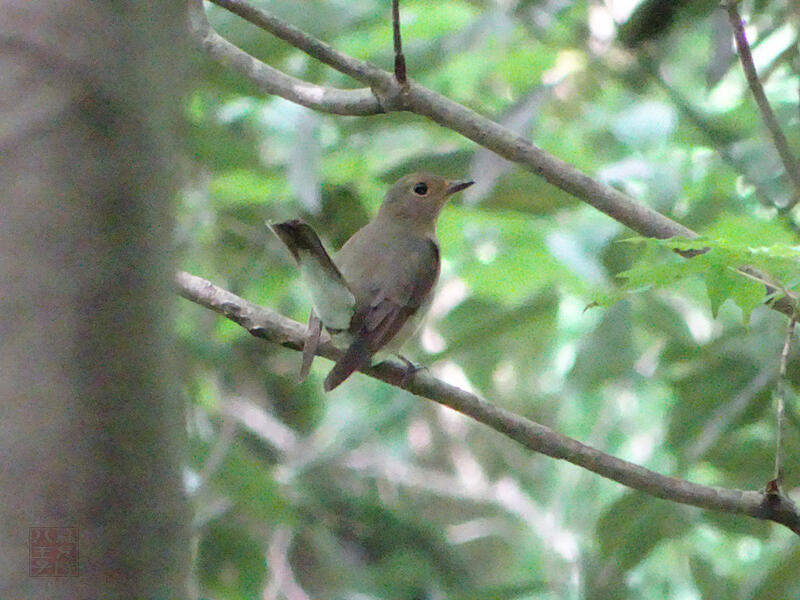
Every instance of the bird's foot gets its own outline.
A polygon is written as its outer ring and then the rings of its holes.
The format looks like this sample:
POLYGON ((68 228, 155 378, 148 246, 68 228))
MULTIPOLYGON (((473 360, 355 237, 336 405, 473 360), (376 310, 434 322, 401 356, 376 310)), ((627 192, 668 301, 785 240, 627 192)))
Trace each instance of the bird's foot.
POLYGON ((414 378, 419 371, 428 370, 426 366, 417 364, 411 361, 402 355, 398 355, 398 358, 403 362, 405 367, 401 382, 401 386, 404 387, 408 385, 414 378))

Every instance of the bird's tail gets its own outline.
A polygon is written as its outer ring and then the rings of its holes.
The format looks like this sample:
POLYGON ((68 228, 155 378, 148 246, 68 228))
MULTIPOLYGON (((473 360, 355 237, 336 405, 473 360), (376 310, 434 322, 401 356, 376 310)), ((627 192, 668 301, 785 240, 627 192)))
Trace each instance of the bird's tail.
POLYGON ((334 366, 328 374, 324 382, 324 388, 326 392, 330 391, 338 386, 354 372, 366 365, 370 362, 372 354, 367 347, 365 341, 357 338, 348 348, 340 359, 336 362, 334 366))
POLYGON ((302 220, 297 219, 275 224, 267 223, 268 227, 287 247, 299 265, 302 277, 310 293, 314 310, 324 326, 330 329, 347 330, 354 312, 355 299, 347 283, 339 270, 333 262, 313 228, 302 220))

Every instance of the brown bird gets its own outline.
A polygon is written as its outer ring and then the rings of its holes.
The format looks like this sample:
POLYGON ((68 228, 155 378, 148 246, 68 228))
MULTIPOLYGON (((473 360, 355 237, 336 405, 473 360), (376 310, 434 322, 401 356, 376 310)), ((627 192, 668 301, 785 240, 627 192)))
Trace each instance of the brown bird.
POLYGON ((303 278, 310 291, 313 306, 304 347, 301 379, 307 375, 317 347, 322 325, 328 330, 334 344, 345 351, 324 380, 325 391, 334 389, 355 371, 398 351, 402 345, 418 328, 430 305, 440 269, 439 247, 435 229, 438 217, 449 196, 472 185, 473 181, 449 181, 441 177, 422 172, 403 176, 389 190, 376 217, 352 236, 332 260, 311 226, 300 220, 293 220, 269 226, 288 248, 298 263, 303 278))

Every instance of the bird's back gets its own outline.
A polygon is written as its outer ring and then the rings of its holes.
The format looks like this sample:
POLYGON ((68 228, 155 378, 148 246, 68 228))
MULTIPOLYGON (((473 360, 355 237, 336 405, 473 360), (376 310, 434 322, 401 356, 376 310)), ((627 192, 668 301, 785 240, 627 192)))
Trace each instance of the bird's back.
POLYGON ((366 225, 352 236, 333 259, 356 297, 357 305, 371 300, 380 288, 393 297, 406 295, 410 292, 409 288, 420 270, 427 267, 435 272, 434 279, 438 277, 439 268, 438 245, 436 239, 426 235, 416 235, 407 228, 397 227, 394 223, 385 225, 376 220, 366 225))
MULTIPOLYGON (((417 234, 398 223, 382 223, 377 219, 353 235, 334 258, 356 299, 356 318, 353 324, 357 330, 366 318, 368 327, 374 327, 384 311, 401 308, 410 321, 390 347, 394 350, 415 330, 428 308, 439 273, 440 263, 437 241, 431 235, 417 234)), ((390 337, 396 337, 397 330, 390 337)))

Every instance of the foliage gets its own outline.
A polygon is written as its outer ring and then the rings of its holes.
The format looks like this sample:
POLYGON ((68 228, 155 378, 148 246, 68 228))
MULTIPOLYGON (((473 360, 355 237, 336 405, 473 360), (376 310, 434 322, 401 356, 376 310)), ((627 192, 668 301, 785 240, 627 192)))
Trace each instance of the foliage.
MULTIPOLYGON (((795 291, 799 283, 800 247, 784 243, 773 243, 767 246, 758 246, 757 232, 753 230, 751 240, 742 242, 700 235, 693 239, 673 238, 667 240, 638 237, 629 238, 621 241, 643 245, 644 249, 633 267, 616 275, 622 282, 617 293, 603 298, 602 304, 608 304, 621 298, 624 293, 659 287, 673 286, 693 277, 699 277, 705 285, 712 315, 716 318, 720 307, 726 300, 731 299, 742 312, 745 322, 749 321, 752 311, 765 302, 765 285, 775 289, 767 295, 766 299, 782 297, 795 291), (740 271, 743 266, 755 267, 763 272, 764 276, 740 271), (697 253, 689 262, 685 257, 697 253)), ((787 233, 781 228, 777 228, 777 235, 787 233)), ((779 238, 770 236, 772 240, 779 238)))
MULTIPOLYGON (((176 238, 183 268, 303 322, 310 304, 287 254, 262 222, 300 216, 312 223, 335 249, 376 210, 388 181, 420 167, 479 182, 443 212, 439 229, 444 265, 436 304, 419 341, 405 350, 437 375, 588 444, 659 471, 713 485, 758 489, 771 477, 775 427, 771 401, 786 318, 762 306, 764 285, 736 271, 744 263, 760 268, 789 291, 798 288, 798 234, 780 164, 764 135, 716 4, 680 3, 664 22, 643 22, 659 11, 640 9, 627 51, 612 36, 629 17, 620 3, 460 0, 434 3, 410 0, 401 3, 409 74, 420 83, 529 135, 537 145, 701 233, 699 239, 677 241, 680 250, 711 249, 688 260, 671 251, 677 243, 642 239, 539 179, 420 117, 400 114, 366 118, 324 116, 262 94, 232 72, 198 60, 199 77, 186 109, 191 181, 180 201, 176 238)), ((296 383, 300 355, 253 338, 226 320, 183 301, 177 315, 183 383, 189 401, 194 455, 187 478, 196 507, 197 582, 204 598, 303 597, 285 591, 303 589, 310 599, 797 597, 800 556, 790 531, 755 520, 711 513, 651 498, 560 462, 534 455, 465 418, 358 375, 328 396, 320 391, 329 363, 319 358, 308 382, 296 383)), ((273 0, 263 6, 342 50, 388 68, 392 60, 388 1, 273 0)), ((793 53, 798 35, 790 1, 741 3, 768 94, 793 148, 800 147, 793 53)), ((352 83, 218 8, 208 7, 212 22, 223 35, 263 61, 315 83, 350 87, 352 83)), ((797 405, 789 408, 787 483, 791 490, 800 475, 797 405)), ((791 354, 789 379, 800 385, 797 356, 791 354)))

